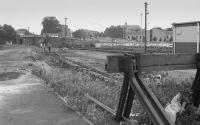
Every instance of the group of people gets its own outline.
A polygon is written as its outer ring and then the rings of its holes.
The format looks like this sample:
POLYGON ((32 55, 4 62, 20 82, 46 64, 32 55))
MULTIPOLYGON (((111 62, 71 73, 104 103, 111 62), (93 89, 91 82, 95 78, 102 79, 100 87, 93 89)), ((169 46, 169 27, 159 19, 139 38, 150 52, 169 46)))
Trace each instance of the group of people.
POLYGON ((41 48, 43 52, 46 52, 46 48, 48 48, 48 52, 51 53, 51 48, 52 46, 50 42, 47 42, 46 38, 40 45, 41 48))

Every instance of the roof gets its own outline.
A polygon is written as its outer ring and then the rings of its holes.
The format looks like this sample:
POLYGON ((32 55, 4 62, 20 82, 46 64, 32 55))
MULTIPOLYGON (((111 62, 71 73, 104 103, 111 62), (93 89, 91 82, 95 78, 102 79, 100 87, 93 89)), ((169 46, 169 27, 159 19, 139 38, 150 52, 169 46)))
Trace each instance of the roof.
POLYGON ((120 27, 125 28, 123 27, 134 29, 140 29, 140 26, 138 25, 120 25, 120 27))
POLYGON ((126 32, 126 35, 141 35, 141 31, 142 31, 142 35, 143 33, 144 35, 145 31, 144 29, 140 30, 136 30, 128 32, 126 32))
POLYGON ((180 26, 187 25, 193 25, 199 23, 200 23, 200 21, 193 21, 189 22, 184 22, 176 23, 172 23, 173 26, 182 25, 180 26))
POLYGON ((20 37, 25 38, 29 38, 38 37, 45 38, 47 36, 41 35, 23 35, 20 37))

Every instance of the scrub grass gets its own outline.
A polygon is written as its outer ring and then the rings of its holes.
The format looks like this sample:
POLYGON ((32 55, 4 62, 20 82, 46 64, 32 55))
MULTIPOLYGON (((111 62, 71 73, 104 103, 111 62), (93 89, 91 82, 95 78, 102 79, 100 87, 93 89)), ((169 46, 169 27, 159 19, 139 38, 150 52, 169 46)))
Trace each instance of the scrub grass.
MULTIPOLYGON (((69 65, 65 64, 65 68, 53 68, 50 73, 46 73, 44 69, 40 68, 36 68, 33 73, 41 78, 51 87, 63 97, 64 97, 68 104, 74 109, 82 113, 86 117, 92 121, 96 125, 113 125, 117 124, 113 121, 114 116, 111 115, 104 110, 103 110, 97 105, 90 101, 85 95, 88 94, 116 111, 119 99, 122 83, 111 81, 110 80, 106 81, 101 79, 96 78, 86 71, 77 69, 78 68, 73 68, 69 65)), ((170 103, 173 97, 179 92, 180 92, 186 97, 189 92, 194 79, 195 78, 188 78, 178 82, 170 77, 169 77, 167 72, 156 72, 144 74, 142 78, 143 78, 147 86, 152 90, 159 100, 161 104, 165 107, 167 103, 170 103), (154 76, 159 73, 162 77, 161 83, 156 83, 154 76)), ((139 125, 148 125, 152 123, 139 100, 136 95, 136 97, 133 103, 131 114, 131 118, 136 119, 139 125)), ((197 109, 190 104, 184 113, 178 115, 176 123, 177 125, 184 124, 190 122, 191 124, 196 123, 196 119, 197 117, 196 113, 197 109)), ((121 77, 122 75, 118 76, 121 77)))

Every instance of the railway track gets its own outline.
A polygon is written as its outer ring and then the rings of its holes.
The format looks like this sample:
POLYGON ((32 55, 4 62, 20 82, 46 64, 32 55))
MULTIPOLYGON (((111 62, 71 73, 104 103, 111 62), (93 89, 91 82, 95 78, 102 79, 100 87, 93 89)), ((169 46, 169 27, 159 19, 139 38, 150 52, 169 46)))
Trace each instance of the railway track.
MULTIPOLYGON (((137 94, 138 95, 139 95, 142 101, 149 113, 154 122, 159 124, 162 123, 172 124, 170 120, 166 115, 163 109, 163 108, 157 99, 155 95, 152 95, 152 93, 148 87, 144 86, 143 85, 143 84, 137 75, 137 78, 134 73, 134 77, 133 75, 128 76, 131 78, 131 84, 129 83, 131 88, 134 89, 137 94)), ((84 68, 90 71, 98 74, 102 76, 104 76, 108 78, 116 78, 114 77, 110 77, 110 75, 109 74, 98 70, 94 68, 81 63, 67 58, 66 59, 64 54, 60 53, 59 54, 55 52, 54 54, 57 58, 63 62, 69 63, 77 65, 81 68, 84 68)), ((116 111, 115 111, 102 103, 91 96, 86 94, 85 96, 101 107, 108 112, 114 115, 116 114, 116 111)), ((122 117, 124 116, 119 116, 126 121, 128 121, 130 120, 122 117)), ((113 63, 113 64, 120 65, 119 67, 120 69, 121 65, 117 63, 113 63)), ((126 103, 128 104, 128 108, 129 107, 133 104, 126 103)), ((144 57, 145 59, 148 57, 144 57)), ((127 68, 127 65, 123 65, 126 66, 127 68)), ((135 122, 132 123, 135 124, 135 122)), ((142 55, 145 56, 147 55, 142 55)), ((156 55, 159 56, 161 55, 156 55)), ((132 57, 131 59, 133 59, 132 57)), ((113 69, 112 67, 111 69, 113 69)), ((123 104, 122 102, 121 104, 123 104)), ((115 65, 114 66, 115 68, 115 65)), ((122 112, 123 114, 123 111, 122 112)))
POLYGON ((92 74, 96 76, 98 78, 101 76, 103 76, 104 79, 108 79, 108 80, 112 79, 116 82, 120 80, 122 80, 116 76, 113 76, 113 73, 112 75, 108 73, 104 72, 90 66, 88 66, 82 63, 75 61, 71 59, 67 58, 63 52, 57 52, 50 54, 54 56, 55 58, 55 55, 57 59, 62 62, 66 63, 70 65, 75 66, 81 69, 87 70, 88 71, 92 74))
MULTIPOLYGON (((130 54, 137 53, 145 53, 145 51, 144 47, 127 48, 113 48, 109 47, 107 48, 71 48, 74 50, 83 50, 98 51, 102 52, 117 53, 126 53, 130 54)), ((173 49, 169 47, 147 47, 147 53, 172 53, 173 51, 173 49)))
MULTIPOLYGON (((99 78, 98 76, 100 75, 104 77, 104 80, 109 82, 110 79, 114 80, 114 82, 120 82, 118 83, 123 82, 119 80, 122 80, 105 72, 103 72, 94 68, 91 67, 83 64, 79 62, 77 62, 67 58, 65 58, 65 55, 59 52, 59 55, 58 52, 56 52, 51 54, 48 56, 53 56, 57 59, 62 62, 68 63, 69 65, 77 67, 82 69, 83 68, 89 71, 91 76, 91 74, 95 76, 98 78, 99 78), (96 75, 96 74, 100 74, 97 76, 96 75)), ((116 115, 116 111, 113 109, 107 106, 103 103, 93 97, 88 94, 85 94, 85 97, 92 101, 92 102, 96 104, 109 113, 113 115, 116 115)), ((136 125, 137 124, 133 121, 124 117, 123 119, 127 122, 132 125, 136 125)))

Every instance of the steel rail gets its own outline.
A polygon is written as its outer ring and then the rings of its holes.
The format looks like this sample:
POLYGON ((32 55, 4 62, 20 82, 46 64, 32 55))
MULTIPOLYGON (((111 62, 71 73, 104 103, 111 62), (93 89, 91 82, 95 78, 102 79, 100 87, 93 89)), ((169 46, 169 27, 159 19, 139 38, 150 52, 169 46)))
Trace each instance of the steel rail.
POLYGON ((87 66, 79 62, 74 61, 67 58, 65 58, 65 56, 61 54, 59 54, 55 52, 56 53, 51 53, 54 54, 57 56, 58 56, 59 60, 61 60, 65 62, 68 61, 77 65, 84 68, 96 73, 97 73, 105 77, 112 79, 119 80, 119 78, 114 77, 109 74, 110 73, 103 72, 94 68, 93 68, 89 66, 87 66))
MULTIPOLYGON (((85 96, 92 101, 98 105, 105 110, 113 115, 116 115, 116 111, 109 107, 104 104, 93 97, 88 94, 85 95, 85 96)), ((124 117, 122 117, 124 121, 125 121, 132 125, 137 125, 137 123, 133 121, 131 121, 131 120, 124 117)))
POLYGON ((115 111, 101 102, 96 99, 88 94, 84 95, 89 99, 97 104, 104 109, 110 113, 114 115, 116 115, 116 111, 115 111))
POLYGON ((147 86, 143 84, 139 77, 136 73, 131 73, 130 76, 130 82, 131 87, 136 93, 139 97, 143 104, 151 119, 154 124, 155 125, 174 125, 174 124, 164 110, 164 109, 156 97, 147 86))

